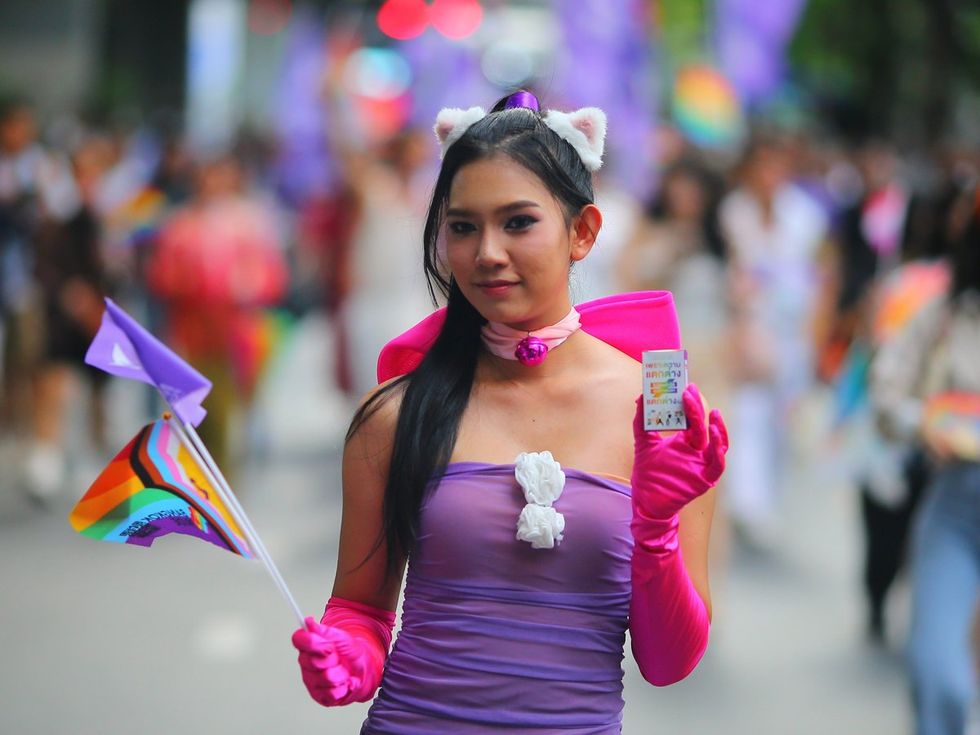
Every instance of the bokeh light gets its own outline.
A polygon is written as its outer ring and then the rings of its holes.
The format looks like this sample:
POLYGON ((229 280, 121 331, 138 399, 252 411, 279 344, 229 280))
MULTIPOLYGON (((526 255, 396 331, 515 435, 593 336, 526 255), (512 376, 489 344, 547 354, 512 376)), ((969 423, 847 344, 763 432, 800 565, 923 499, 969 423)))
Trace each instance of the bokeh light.
POLYGON ((288 23, 292 13, 292 0, 250 0, 248 11, 248 26, 252 32, 261 35, 272 35, 282 31, 288 23))
POLYGON ((379 10, 377 16, 378 28, 386 35, 397 40, 409 40, 422 34, 428 26, 429 21, 430 7, 422 0, 386 0, 379 10))
POLYGON ((737 141, 743 131, 743 116, 733 87, 725 77, 708 65, 693 65, 684 68, 678 73, 675 82, 673 102, 673 115, 677 125, 689 140, 699 145, 710 147, 724 147, 737 141))
POLYGON ((346 85, 351 92, 363 96, 381 100, 395 99, 405 93, 411 82, 411 70, 406 60, 395 51, 388 49, 364 47, 351 54, 346 63, 344 76, 346 85))
POLYGON ((488 46, 481 60, 481 68, 483 73, 490 82, 504 88, 520 86, 533 77, 534 69, 534 63, 531 53, 525 46, 507 41, 497 41, 488 46))
POLYGON ((430 15, 433 26, 446 37, 455 40, 461 40, 473 34, 481 24, 483 17, 483 9, 477 0, 435 0, 431 7, 430 15))

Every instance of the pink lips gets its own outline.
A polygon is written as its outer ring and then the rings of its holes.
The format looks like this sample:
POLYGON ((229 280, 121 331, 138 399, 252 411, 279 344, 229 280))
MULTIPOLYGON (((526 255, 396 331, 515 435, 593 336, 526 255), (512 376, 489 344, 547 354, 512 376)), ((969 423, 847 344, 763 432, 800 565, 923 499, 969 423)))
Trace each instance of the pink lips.
POLYGON ((507 293, 513 286, 518 284, 515 282, 500 280, 496 280, 476 284, 485 294, 492 296, 499 296, 507 293))

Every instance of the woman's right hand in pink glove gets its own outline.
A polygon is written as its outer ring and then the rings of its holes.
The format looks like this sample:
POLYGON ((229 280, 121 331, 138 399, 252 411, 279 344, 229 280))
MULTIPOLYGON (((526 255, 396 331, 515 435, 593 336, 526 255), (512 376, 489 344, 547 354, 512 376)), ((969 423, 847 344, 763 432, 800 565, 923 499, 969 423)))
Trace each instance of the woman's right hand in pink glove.
POLYGON ((306 627, 296 630, 292 637, 292 643, 299 652, 298 658, 304 683, 311 697, 322 706, 341 706, 357 700, 365 668, 363 646, 349 634, 339 628, 320 624, 311 617, 305 619, 306 627))
POLYGON ((637 410, 634 419, 634 463, 631 484, 635 510, 645 519, 656 521, 670 520, 688 503, 716 484, 724 469, 728 442, 727 431, 719 410, 712 410, 706 421, 704 406, 695 384, 689 384, 685 390, 682 398, 688 429, 666 437, 662 433, 646 431, 643 424, 642 396, 637 402, 637 410))

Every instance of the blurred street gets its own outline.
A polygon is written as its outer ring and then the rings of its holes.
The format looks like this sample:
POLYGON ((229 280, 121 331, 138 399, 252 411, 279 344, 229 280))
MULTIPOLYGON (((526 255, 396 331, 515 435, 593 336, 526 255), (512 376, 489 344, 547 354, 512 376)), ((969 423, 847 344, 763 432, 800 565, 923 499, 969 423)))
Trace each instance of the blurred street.
MULTIPOLYGON (((69 424, 74 497, 62 496, 42 510, 16 491, 10 471, 0 477, 0 579, 4 581, 0 621, 0 733, 7 735, 92 735, 188 733, 356 733, 367 705, 328 710, 311 702, 301 683, 289 637, 297 624, 262 567, 184 537, 170 536, 147 550, 96 542, 72 532, 65 516, 106 460, 87 448, 78 398, 69 424)), ((905 589, 895 597, 889 648, 875 649, 866 643, 859 585, 857 500, 838 459, 822 440, 822 403, 818 397, 807 402, 805 429, 783 501, 785 525, 770 556, 725 551, 724 534, 718 535, 712 640, 706 659, 689 679, 664 691, 646 685, 627 654, 625 734, 724 732, 728 735, 902 735, 910 730, 905 681, 897 648, 905 622, 905 589)), ((325 319, 307 316, 289 336, 258 399, 257 418, 247 443, 253 448, 232 483, 305 613, 318 615, 331 589, 340 513, 339 450, 350 406, 328 390, 329 334, 325 319)), ((109 390, 109 444, 121 447, 145 418, 139 411, 146 401, 143 386, 113 378, 109 390)), ((8 469, 10 446, 1 446, 0 465, 8 469)))
MULTIPOLYGON (((290 638, 299 624, 263 566, 175 533, 145 549, 95 541, 119 533, 145 539, 179 530, 245 550, 216 514, 196 450, 181 449, 163 425, 140 435, 135 466, 106 465, 170 404, 224 471, 303 611, 319 618, 333 587, 341 521, 341 456, 347 426, 360 398, 375 387, 381 348, 448 302, 448 327, 418 380, 421 407, 463 408, 448 376, 474 381, 463 416, 487 433, 455 447, 463 458, 513 433, 530 398, 554 397, 534 442, 596 450, 595 470, 628 474, 632 442, 619 414, 600 420, 614 355, 588 343, 559 370, 511 375, 494 355, 521 360, 571 306, 611 296, 607 329, 673 333, 672 318, 624 316, 659 291, 671 294, 692 382, 723 416, 731 438, 711 533, 687 527, 696 590, 709 537, 713 618, 707 656, 685 681, 659 690, 642 679, 626 645, 625 735, 980 735, 980 63, 980 2, 783 0, 9 0, 0 10, 0 735, 358 733, 369 704, 326 709, 310 701, 290 638), (175 466, 199 490, 157 487, 175 466), (504 353, 487 346, 498 328, 514 337, 504 353)), ((681 489, 633 529, 639 539, 716 480, 717 456, 663 469, 681 489)), ((409 481, 455 418, 402 422, 422 442, 389 469, 409 481)), ((500 666, 481 661, 504 635, 474 645, 480 676, 543 663, 560 648, 519 648, 500 666)), ((519 716, 540 692, 481 684, 464 708, 502 701, 519 716)), ((614 676, 597 676, 587 643, 563 684, 615 677, 616 641, 603 654, 614 676)), ((681 623, 704 629, 699 600, 658 632, 685 641, 681 623)), ((380 576, 370 571, 341 581, 357 603, 380 576)), ((446 646, 474 614, 456 609, 435 644, 446 646)), ((418 701, 452 704, 433 674, 418 701)), ((512 590, 511 568, 492 565, 488 587, 512 590)), ((417 519, 397 503, 387 528, 409 528, 417 519)), ((561 516, 548 507, 547 534, 560 533, 561 516)), ((364 533, 345 531, 345 554, 364 533)), ((460 519, 450 514, 432 544, 460 519)), ((399 697, 391 665, 386 693, 399 697)), ((657 531, 658 554, 672 538, 657 531)))

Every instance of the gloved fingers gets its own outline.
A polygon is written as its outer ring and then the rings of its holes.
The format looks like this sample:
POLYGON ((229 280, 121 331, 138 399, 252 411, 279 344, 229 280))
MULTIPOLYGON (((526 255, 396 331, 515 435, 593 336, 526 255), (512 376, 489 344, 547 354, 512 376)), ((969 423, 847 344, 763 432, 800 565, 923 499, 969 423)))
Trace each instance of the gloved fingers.
POLYGON ((646 444, 656 443, 662 441, 661 433, 657 432, 645 430, 644 421, 643 396, 642 394, 635 400, 636 406, 633 422, 633 431, 635 446, 637 448, 646 444))
POLYGON ((724 432, 724 424, 712 423, 709 429, 709 443, 706 449, 706 460, 704 474, 704 479, 710 486, 714 485, 724 472, 727 447, 727 437, 724 432))
POLYGON ((725 453, 727 451, 730 445, 729 440, 728 430, 721 413, 718 409, 713 409, 709 416, 709 426, 718 426, 721 445, 725 453))
POLYGON ((316 651, 321 647, 322 637, 312 633, 305 629, 298 629, 293 634, 291 639, 292 643, 297 650, 301 652, 312 652, 316 651))
POLYGON ((335 645, 330 636, 329 629, 325 629, 325 634, 315 633, 303 629, 299 629, 292 635, 292 642, 294 646, 301 654, 316 655, 327 655, 333 653, 335 649, 335 645))
POLYGON ((317 687, 320 692, 328 696, 333 704, 343 704, 345 699, 350 695, 353 690, 353 683, 349 672, 343 667, 335 667, 335 669, 327 672, 327 679, 325 683, 317 687))
POLYGON ((332 646, 332 648, 345 663, 349 669, 357 669, 360 673, 360 663, 362 655, 362 646, 355 638, 346 631, 337 627, 328 627, 324 635, 325 640, 332 646))
POLYGON ((316 621, 313 617, 307 616, 304 621, 305 627, 297 629, 293 634, 292 638, 293 646, 300 650, 315 650, 318 645, 317 641, 324 639, 330 628, 316 621))
POLYGON ((306 652, 300 653, 298 659, 301 669, 311 673, 316 673, 325 671, 331 668, 343 664, 337 653, 331 650, 326 651, 306 652))
POLYGON ((351 674, 349 685, 352 701, 364 701, 373 697, 373 693, 365 699, 362 690, 362 677, 351 674), (355 694, 361 692, 361 699, 354 698, 355 694))
POLYGON ((701 451, 706 445, 708 440, 705 410, 700 394, 695 384, 691 382, 683 393, 682 399, 684 410, 687 420, 687 429, 683 432, 684 440, 692 447, 701 451))
POLYGON ((320 635, 324 635, 329 628, 311 616, 307 616, 304 621, 306 629, 307 630, 312 633, 320 635))
POLYGON ((323 636, 328 642, 344 655, 349 654, 356 643, 352 636, 346 631, 338 627, 330 627, 324 626, 325 630, 323 636))
POLYGON ((333 706, 345 704, 352 690, 349 681, 345 680, 337 684, 325 683, 308 684, 307 688, 313 699, 323 706, 333 706))
POLYGON ((351 676, 349 671, 344 665, 335 665, 328 668, 325 672, 326 679, 334 687, 349 683, 351 676))

